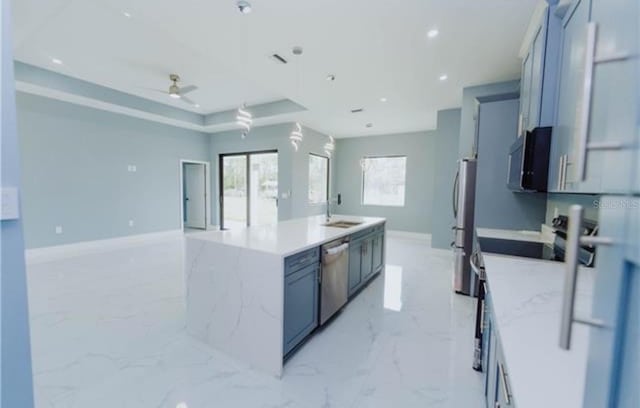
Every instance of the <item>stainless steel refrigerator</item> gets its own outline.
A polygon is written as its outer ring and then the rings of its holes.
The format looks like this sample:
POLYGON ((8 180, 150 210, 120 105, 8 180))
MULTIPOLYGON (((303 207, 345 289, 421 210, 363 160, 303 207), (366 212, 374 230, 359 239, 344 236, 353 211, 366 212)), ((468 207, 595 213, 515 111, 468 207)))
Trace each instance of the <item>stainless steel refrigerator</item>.
POLYGON ((476 296, 477 277, 471 268, 470 261, 473 250, 474 218, 477 159, 473 158, 458 159, 458 169, 454 183, 453 192, 453 208, 455 223, 453 228, 454 238, 452 245, 455 256, 453 286, 456 293, 472 296, 476 296))

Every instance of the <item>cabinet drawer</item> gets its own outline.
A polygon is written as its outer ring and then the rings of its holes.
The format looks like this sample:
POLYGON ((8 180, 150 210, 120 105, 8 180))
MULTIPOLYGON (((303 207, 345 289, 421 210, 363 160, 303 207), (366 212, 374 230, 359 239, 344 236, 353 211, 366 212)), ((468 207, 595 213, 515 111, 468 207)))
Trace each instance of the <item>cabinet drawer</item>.
POLYGON ((366 229, 355 233, 351 235, 351 239, 352 243, 354 241, 361 240, 373 234, 383 232, 385 229, 385 223, 383 223, 366 229))
POLYGON ((286 276, 304 267, 312 264, 319 263, 319 255, 320 251, 318 247, 290 256, 285 259, 285 276, 286 276))
POLYGON ((357 241, 361 240, 374 233, 375 229, 375 227, 371 227, 364 230, 355 233, 351 235, 351 241, 357 241))

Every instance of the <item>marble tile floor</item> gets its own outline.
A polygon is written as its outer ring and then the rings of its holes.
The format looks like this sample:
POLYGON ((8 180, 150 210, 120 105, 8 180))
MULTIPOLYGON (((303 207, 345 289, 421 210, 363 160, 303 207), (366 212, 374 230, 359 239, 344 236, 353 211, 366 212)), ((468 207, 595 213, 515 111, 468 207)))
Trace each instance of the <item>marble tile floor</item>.
POLYGON ((376 279, 325 328, 317 333, 286 363, 283 377, 279 379, 255 371, 189 337, 184 330, 183 239, 173 239, 144 246, 44 263, 29 265, 28 270, 34 378, 37 408, 92 408, 136 407, 165 408, 244 407, 356 408, 391 407, 450 407, 473 408, 482 406, 482 376, 471 369, 475 301, 452 293, 450 287, 453 258, 449 251, 433 250, 425 242, 388 238, 386 274, 376 279))

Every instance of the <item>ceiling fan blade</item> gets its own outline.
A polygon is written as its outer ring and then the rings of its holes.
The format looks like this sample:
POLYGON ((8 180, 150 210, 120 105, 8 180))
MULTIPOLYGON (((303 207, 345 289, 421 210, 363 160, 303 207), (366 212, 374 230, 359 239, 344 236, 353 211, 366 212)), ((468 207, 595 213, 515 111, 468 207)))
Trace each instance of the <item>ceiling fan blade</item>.
POLYGON ((198 87, 194 85, 190 85, 186 86, 180 87, 180 92, 181 94, 185 94, 191 92, 192 92, 198 89, 198 87))
POLYGON ((195 102, 189 98, 183 95, 182 94, 180 100, 184 102, 193 106, 197 105, 196 104, 196 102, 195 102))
POLYGON ((166 90, 154 88, 146 87, 140 87, 138 88, 143 89, 149 91, 157 92, 165 94, 170 94, 166 90))

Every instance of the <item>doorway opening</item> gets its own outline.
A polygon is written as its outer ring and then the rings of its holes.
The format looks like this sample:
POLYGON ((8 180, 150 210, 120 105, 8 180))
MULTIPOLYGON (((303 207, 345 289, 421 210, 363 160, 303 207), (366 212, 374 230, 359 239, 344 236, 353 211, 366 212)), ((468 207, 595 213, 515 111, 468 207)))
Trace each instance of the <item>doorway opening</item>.
POLYGON ((180 169, 181 223, 183 230, 207 230, 210 218, 210 203, 209 162, 186 160, 180 160, 180 169))
POLYGON ((220 229, 244 228, 248 226, 272 224, 278 222, 278 155, 277 150, 221 154, 219 158, 220 218, 220 229))

